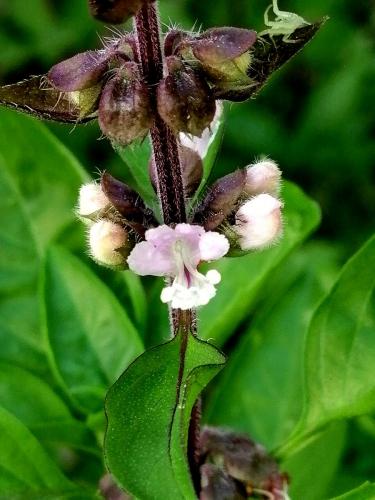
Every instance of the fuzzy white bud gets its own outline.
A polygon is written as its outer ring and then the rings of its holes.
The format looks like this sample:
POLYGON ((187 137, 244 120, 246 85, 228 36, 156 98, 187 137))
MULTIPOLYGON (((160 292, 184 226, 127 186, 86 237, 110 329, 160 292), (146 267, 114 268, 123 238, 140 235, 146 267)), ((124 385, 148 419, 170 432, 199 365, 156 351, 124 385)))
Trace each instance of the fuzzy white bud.
POLYGON ((126 230, 120 225, 107 220, 100 220, 92 225, 89 231, 89 242, 90 252, 94 260, 95 260, 102 264, 109 266, 118 266, 125 263, 125 257, 119 250, 123 249, 126 245, 128 240, 126 230))
POLYGON ((263 160, 255 163, 247 167, 245 189, 245 193, 250 196, 254 196, 263 193, 267 193, 272 195, 276 195, 279 193, 280 187, 281 172, 276 163, 272 160, 268 159, 263 160))
POLYGON ((107 208, 110 203, 109 199, 107 197, 103 191, 100 185, 94 182, 90 182, 81 186, 79 193, 79 198, 77 210, 78 215, 82 217, 90 217, 107 208))
POLYGON ((268 194, 261 194, 251 199, 239 208, 235 216, 236 222, 234 229, 239 237, 239 243, 242 250, 258 249, 266 246, 272 243, 280 234, 282 229, 281 212, 282 205, 281 201, 268 194))

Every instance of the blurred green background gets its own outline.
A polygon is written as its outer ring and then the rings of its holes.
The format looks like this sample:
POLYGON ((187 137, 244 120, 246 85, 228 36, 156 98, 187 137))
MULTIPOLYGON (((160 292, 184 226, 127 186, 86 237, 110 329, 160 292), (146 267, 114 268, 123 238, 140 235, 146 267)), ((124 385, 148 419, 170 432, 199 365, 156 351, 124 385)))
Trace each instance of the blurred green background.
MULTIPOLYGON (((330 20, 310 45, 271 80, 269 84, 256 100, 233 105, 229 116, 222 154, 215 170, 215 176, 250 163, 257 155, 266 154, 279 162, 285 177, 300 184, 307 193, 319 202, 323 212, 323 220, 318 236, 335 241, 343 250, 343 256, 349 255, 368 237, 374 227, 375 207, 374 199, 375 155, 375 59, 374 55, 375 3, 370 0, 314 0, 285 0, 279 2, 281 9, 297 12, 309 20, 316 20, 328 14, 330 20)), ((46 72, 52 64, 79 51, 100 46, 99 35, 111 36, 111 30, 89 18, 86 1, 56 0, 15 0, 8 2, 0 0, 0 44, 3 49, 0 61, 0 82, 4 84, 19 80, 30 74, 40 74, 46 72)), ((216 25, 230 25, 260 29, 263 23, 263 14, 269 0, 214 0, 216 2, 161 0, 164 28, 173 22, 188 30, 193 26, 206 28, 216 25)), ((99 140, 100 134, 96 123, 76 128, 52 124, 51 128, 72 150, 88 170, 94 172, 98 169, 111 168, 120 173, 121 166, 107 142, 99 140)))
MULTIPOLYGON (((222 151, 215 168, 215 177, 248 164, 261 154, 267 154, 279 163, 285 178, 299 184, 307 194, 320 204, 322 211, 322 223, 315 236, 340 262, 344 262, 374 231, 375 209, 375 53, 374 49, 375 19, 375 2, 370 0, 280 0, 279 8, 296 12, 309 20, 316 20, 328 14, 330 19, 313 42, 274 77, 256 100, 232 105, 228 118, 222 151)), ((90 19, 85 0, 0 0, 0 43, 2 50, 0 61, 0 85, 18 81, 31 74, 43 74, 56 62, 83 50, 100 47, 99 36, 112 36, 111 30, 90 19)), ((262 29, 264 12, 270 0, 217 0, 213 1, 191 0, 160 0, 164 26, 177 23, 183 28, 201 27, 205 29, 215 25, 233 25, 247 28, 262 29)), ((109 143, 101 138, 97 124, 93 123, 75 128, 51 123, 49 127, 94 176, 99 169, 109 169, 121 177, 122 162, 113 152, 109 143)), ((341 467, 342 491, 353 475, 356 485, 373 474, 373 454, 368 446, 368 426, 372 425, 370 435, 374 433, 373 422, 363 419, 350 422, 349 440, 341 467)), ((229 344, 225 347, 228 352, 233 345, 229 344)))

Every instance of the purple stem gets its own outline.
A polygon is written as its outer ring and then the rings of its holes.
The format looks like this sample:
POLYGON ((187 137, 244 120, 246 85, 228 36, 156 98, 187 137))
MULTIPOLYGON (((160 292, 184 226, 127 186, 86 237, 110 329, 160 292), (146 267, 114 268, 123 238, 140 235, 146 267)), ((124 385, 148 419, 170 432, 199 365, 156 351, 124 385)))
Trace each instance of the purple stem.
MULTIPOLYGON (((158 84, 163 77, 163 57, 160 40, 159 18, 156 2, 144 6, 136 16, 135 22, 138 44, 139 59, 142 67, 143 76, 148 85, 155 116, 155 121, 151 131, 152 146, 158 181, 158 194, 161 205, 164 224, 171 225, 186 222, 186 211, 179 153, 177 139, 158 114, 156 103, 156 89, 158 84)), ((195 488, 199 489, 199 464, 200 401, 198 401, 193 409, 189 430, 188 451, 188 458, 195 488)), ((183 311, 171 309, 170 313, 172 326, 172 334, 176 335, 179 329, 181 329, 187 343, 189 332, 196 334, 196 320, 195 311, 183 311)), ((182 361, 181 366, 183 370, 184 363, 182 361)))

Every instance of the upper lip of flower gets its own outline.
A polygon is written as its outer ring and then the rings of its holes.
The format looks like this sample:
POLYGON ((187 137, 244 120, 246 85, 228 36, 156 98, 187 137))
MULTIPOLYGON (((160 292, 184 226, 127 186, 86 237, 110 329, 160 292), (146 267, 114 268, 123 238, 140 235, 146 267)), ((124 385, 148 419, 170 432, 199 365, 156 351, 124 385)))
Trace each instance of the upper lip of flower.
POLYGON ((145 236, 146 240, 136 245, 128 259, 129 267, 135 272, 142 275, 168 276, 174 278, 172 285, 164 288, 161 297, 163 301, 171 303, 172 307, 186 309, 205 304, 214 296, 216 291, 214 285, 220 281, 220 275, 215 271, 209 271, 205 276, 196 269, 201 261, 216 260, 225 255, 229 249, 229 242, 224 236, 214 232, 206 232, 201 226, 185 224, 179 224, 174 228, 163 225, 147 231, 145 236))

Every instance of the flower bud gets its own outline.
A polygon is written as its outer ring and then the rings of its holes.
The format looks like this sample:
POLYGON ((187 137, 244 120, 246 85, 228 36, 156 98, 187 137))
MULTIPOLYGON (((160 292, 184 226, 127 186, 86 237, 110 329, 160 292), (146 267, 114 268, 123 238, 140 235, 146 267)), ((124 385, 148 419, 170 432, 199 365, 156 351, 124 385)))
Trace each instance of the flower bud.
POLYGON ((126 267, 126 259, 129 254, 131 249, 129 243, 127 231, 122 226, 111 221, 102 219, 91 226, 89 233, 89 247, 92 258, 100 264, 111 267, 126 267))
POLYGON ((107 23, 116 24, 120 24, 126 21, 130 17, 134 15, 145 5, 155 0, 89 0, 89 6, 91 15, 97 19, 107 23))
POLYGON ((218 180, 213 184, 208 193, 198 208, 195 216, 194 221, 203 225, 206 230, 212 230, 216 228, 236 209, 239 198, 243 192, 246 180, 246 172, 242 169, 240 169, 218 180))
POLYGON ((177 50, 187 61, 195 59, 199 61, 203 70, 213 84, 215 97, 221 99, 242 100, 246 98, 243 94, 245 94, 248 87, 253 85, 253 82, 248 75, 248 71, 252 60, 250 50, 257 38, 255 31, 230 27, 224 27, 211 29, 196 37, 192 37, 181 42, 177 50))
POLYGON ((99 124, 102 131, 105 135, 116 143, 122 146, 126 146, 135 140, 146 136, 150 127, 152 126, 153 117, 147 87, 140 77, 137 65, 132 62, 127 62, 122 67, 117 70, 116 75, 106 83, 102 93, 99 105, 99 124))
MULTIPOLYGON (((182 178, 185 196, 188 198, 194 194, 200 183, 203 175, 203 165, 201 157, 199 156, 197 152, 187 147, 180 146, 179 151, 179 155, 181 164, 182 178)), ((149 169, 151 181, 155 189, 157 185, 157 174, 154 159, 152 159, 149 165, 149 169)))
POLYGON ((281 214, 282 202, 268 194, 260 194, 249 200, 240 207, 235 216, 235 225, 233 228, 239 239, 239 244, 242 250, 249 250, 262 248, 272 243, 280 234, 282 229, 281 214))
MULTIPOLYGON (((234 482, 242 483, 247 493, 244 494, 245 499, 254 492, 268 492, 275 500, 284 498, 283 492, 287 486, 288 480, 287 475, 280 472, 277 463, 267 452, 264 447, 253 441, 243 434, 239 434, 228 430, 211 427, 204 427, 201 433, 201 449, 205 464, 212 463, 219 467, 206 471, 210 478, 220 477, 220 483, 216 479, 215 483, 211 479, 211 484, 219 485, 224 477, 237 481, 234 482), (226 472, 225 476, 219 474, 220 466, 226 472)), ((223 498, 218 496, 213 498, 223 498)), ((224 484, 228 484, 227 480, 224 484)))
POLYGON ((98 215, 102 213, 108 208, 110 204, 109 200, 103 191, 100 185, 95 182, 91 182, 85 184, 81 186, 79 193, 79 199, 78 203, 77 212, 78 216, 89 219, 95 219, 98 215))
POLYGON ((216 107, 214 98, 210 88, 201 74, 185 65, 178 57, 172 56, 167 57, 167 64, 169 72, 168 76, 160 82, 157 91, 157 106, 159 114, 165 122, 175 133, 184 132, 196 136, 200 136, 206 127, 208 127, 214 117, 216 107))
POLYGON ((143 222, 147 210, 139 194, 130 188, 125 184, 104 171, 101 178, 101 188, 114 207, 127 221, 136 222, 143 222))
POLYGON ((104 49, 100 51, 87 51, 76 55, 53 66, 48 73, 48 79, 55 88, 63 92, 71 92, 86 89, 95 85, 100 81, 108 67, 109 55, 104 49))
POLYGON ((264 159, 247 167, 246 174, 246 182, 244 190, 244 193, 250 196, 266 193, 273 195, 278 195, 280 188, 281 171, 273 160, 268 159, 264 159))
POLYGON ((102 90, 102 86, 100 83, 96 85, 83 90, 65 93, 70 103, 72 103, 76 109, 78 113, 78 119, 81 120, 91 115, 96 116, 96 111, 97 113, 99 98, 102 90))
POLYGON ((210 463, 207 463, 202 465, 200 469, 201 477, 201 490, 199 500, 220 500, 224 499, 237 500, 245 500, 245 496, 240 494, 239 489, 236 483, 222 468, 210 463))

